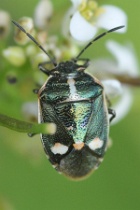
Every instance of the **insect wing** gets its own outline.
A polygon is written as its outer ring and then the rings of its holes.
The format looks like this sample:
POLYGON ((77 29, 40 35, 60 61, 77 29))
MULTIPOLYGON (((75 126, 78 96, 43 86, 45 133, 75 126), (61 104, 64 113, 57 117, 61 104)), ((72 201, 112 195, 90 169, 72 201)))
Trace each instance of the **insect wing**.
POLYGON ((53 105, 47 102, 47 103, 40 101, 39 104, 41 111, 40 115, 40 119, 41 123, 47 122, 45 123, 55 123, 57 127, 56 133, 54 135, 42 134, 41 135, 42 142, 44 147, 44 149, 46 153, 49 157, 49 158, 52 163, 52 164, 59 163, 61 158, 63 158, 64 155, 72 148, 69 146, 73 144, 73 140, 71 136, 68 133, 66 129, 60 121, 56 114, 55 109, 54 111, 53 105), (58 143, 67 147, 67 150, 65 154, 53 153, 51 149, 55 144, 59 144, 58 143))
POLYGON ((108 138, 108 129, 109 131, 108 121, 107 110, 106 105, 104 100, 104 96, 105 95, 101 94, 96 99, 92 101, 92 111, 91 116, 89 121, 86 135, 84 141, 89 147, 92 150, 98 155, 101 156, 105 153, 104 152, 108 138))

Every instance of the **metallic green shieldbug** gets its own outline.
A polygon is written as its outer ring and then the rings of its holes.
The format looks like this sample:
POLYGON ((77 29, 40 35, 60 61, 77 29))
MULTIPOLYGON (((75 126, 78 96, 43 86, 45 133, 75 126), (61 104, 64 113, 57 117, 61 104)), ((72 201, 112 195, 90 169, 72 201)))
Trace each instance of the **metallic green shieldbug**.
POLYGON ((108 113, 112 114, 111 121, 115 116, 114 112, 110 109, 108 109, 106 102, 106 98, 103 87, 99 80, 84 71, 88 67, 89 59, 80 59, 81 54, 95 41, 107 34, 116 30, 120 29, 125 26, 120 26, 112 29, 98 36, 87 45, 79 54, 75 59, 57 64, 53 58, 40 46, 38 42, 17 23, 13 21, 14 24, 19 28, 49 56, 50 61, 39 65, 39 69, 49 76, 45 83, 38 92, 39 110, 39 123, 49 123, 47 122, 55 123, 57 127, 56 133, 53 135, 41 134, 41 139, 46 153, 51 163, 57 171, 73 179, 82 179, 93 171, 98 168, 103 158, 107 145, 109 130, 109 126, 108 113), (44 67, 47 63, 52 63, 55 67, 51 70, 49 70, 44 67), (82 60, 82 65, 77 63, 82 60))

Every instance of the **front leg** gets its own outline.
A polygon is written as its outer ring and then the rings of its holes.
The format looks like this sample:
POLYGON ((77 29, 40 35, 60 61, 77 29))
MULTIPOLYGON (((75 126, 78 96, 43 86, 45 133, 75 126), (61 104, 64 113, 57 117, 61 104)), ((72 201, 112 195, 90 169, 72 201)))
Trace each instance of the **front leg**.
POLYGON ((111 103, 107 95, 106 94, 106 98, 108 109, 108 113, 112 115, 110 119, 109 118, 110 123, 116 116, 116 114, 115 109, 114 111, 111 107, 110 109, 111 103))
POLYGON ((39 63, 38 67, 40 71, 41 71, 47 75, 49 76, 51 71, 51 70, 48 69, 43 66, 47 64, 52 64, 52 62, 50 61, 44 61, 46 62, 39 63))

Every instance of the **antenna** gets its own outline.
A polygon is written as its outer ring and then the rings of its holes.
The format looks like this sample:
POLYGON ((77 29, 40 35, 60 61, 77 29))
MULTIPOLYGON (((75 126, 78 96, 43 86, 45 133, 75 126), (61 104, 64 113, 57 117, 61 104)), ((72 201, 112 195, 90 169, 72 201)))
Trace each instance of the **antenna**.
POLYGON ((57 64, 54 60, 55 59, 51 57, 46 51, 35 39, 31 34, 27 33, 25 29, 19 24, 16 22, 12 20, 13 24, 15 25, 24 33, 39 47, 49 58, 54 66, 55 66, 56 68, 57 64))
POLYGON ((113 32, 122 28, 126 26, 119 26, 114 28, 113 28, 105 32, 104 32, 96 37, 84 47, 82 51, 79 53, 75 59, 76 61, 81 55, 81 53, 82 55, 84 51, 91 45, 92 45, 92 43, 103 37, 109 33, 113 32))

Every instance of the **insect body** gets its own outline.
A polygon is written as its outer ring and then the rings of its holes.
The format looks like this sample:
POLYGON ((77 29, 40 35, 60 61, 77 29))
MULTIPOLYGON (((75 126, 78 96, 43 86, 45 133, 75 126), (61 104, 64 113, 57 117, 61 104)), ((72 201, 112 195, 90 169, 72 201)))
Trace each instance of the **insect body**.
POLYGON ((105 98, 102 86, 99 81, 84 72, 84 64, 82 67, 71 61, 68 61, 60 64, 56 68, 56 74, 53 70, 54 75, 49 77, 47 81, 39 91, 39 99, 40 121, 41 123, 48 122, 54 122, 57 126, 57 132, 53 135, 42 134, 42 141, 45 151, 48 155, 51 162, 57 170, 73 178, 77 178, 85 176, 91 171, 98 167, 104 154, 108 137, 108 113, 104 98, 105 98), (82 71, 79 70, 83 67, 82 71))
MULTIPOLYGON (((104 155, 107 144, 109 130, 108 109, 106 103, 104 89, 100 82, 95 78, 84 72, 88 65, 88 59, 80 59, 79 58, 86 48, 92 44, 96 40, 110 32, 117 30, 124 26, 120 26, 104 33, 98 36, 83 49, 76 58, 70 61, 62 62, 57 65, 54 60, 49 56, 51 61, 54 65, 54 69, 50 70, 46 69, 43 63, 39 65, 40 70, 49 76, 48 79, 38 92, 39 104, 39 123, 45 123, 52 122, 56 124, 57 128, 55 135, 41 134, 41 137, 44 149, 51 163, 56 170, 73 179, 80 179, 86 176, 96 169, 101 162, 104 155), (83 62, 82 66, 78 64, 79 59, 83 62)), ((38 44, 34 38, 25 31, 18 23, 14 22, 14 24, 18 27, 25 33, 48 55, 48 53, 38 44)))

